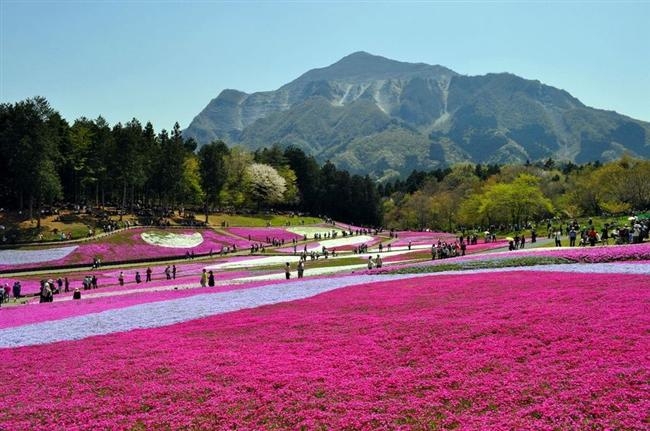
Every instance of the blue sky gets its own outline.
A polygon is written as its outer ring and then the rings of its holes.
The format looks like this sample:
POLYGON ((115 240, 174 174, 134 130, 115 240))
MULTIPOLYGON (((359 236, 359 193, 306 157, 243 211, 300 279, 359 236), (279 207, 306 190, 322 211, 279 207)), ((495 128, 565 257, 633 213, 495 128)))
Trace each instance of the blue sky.
POLYGON ((184 129, 203 108, 226 87, 248 92, 274 90, 312 68, 324 67, 353 52, 361 50, 400 61, 441 64, 461 74, 478 75, 493 72, 509 72, 566 90, 586 104, 650 122, 650 1, 624 2, 474 2, 470 1, 440 2, 343 2, 91 1, 24 1, 0 0, 0 101, 12 103, 36 95, 44 96, 71 123, 75 118, 104 116, 111 124, 135 119, 152 122, 156 130, 170 129, 177 120, 184 129))

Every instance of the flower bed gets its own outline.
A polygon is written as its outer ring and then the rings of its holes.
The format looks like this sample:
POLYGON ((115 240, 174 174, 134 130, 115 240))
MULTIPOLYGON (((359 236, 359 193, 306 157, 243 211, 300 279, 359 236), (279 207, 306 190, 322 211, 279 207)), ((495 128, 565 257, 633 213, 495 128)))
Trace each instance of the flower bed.
POLYGON ((5 364, 4 388, 0 393, 0 423, 11 430, 88 429, 458 429, 646 429, 649 406, 646 383, 650 378, 647 356, 648 334, 648 276, 610 275, 575 276, 569 273, 511 273, 441 276, 354 286, 303 300, 220 315, 157 329, 140 330, 49 345, 0 350, 0 362, 5 364), (42 399, 56 399, 43 411, 42 399))
POLYGON ((439 241, 454 242, 457 238, 455 234, 446 232, 437 232, 415 231, 398 231, 394 233, 398 236, 392 243, 392 246, 407 246, 410 241, 412 245, 421 245, 425 244, 430 246, 439 241))
MULTIPOLYGON (((329 251, 336 250, 337 252, 344 251, 351 251, 364 243, 370 247, 379 243, 379 239, 366 235, 359 235, 357 236, 338 237, 334 239, 324 239, 317 242, 312 242, 306 245, 307 252, 315 251, 318 252, 322 251, 322 247, 326 247, 329 251)), ((287 253, 293 253, 293 247, 285 247, 283 248, 277 249, 277 251, 287 253)), ((304 251, 305 245, 296 246, 297 253, 304 251)))
MULTIPOLYGON (((102 268, 81 272, 77 271, 68 273, 36 274, 29 274, 11 277, 0 277, 0 285, 6 283, 11 287, 15 281, 21 281, 21 294, 26 295, 34 294, 40 292, 40 279, 51 279, 55 281, 59 277, 68 277, 71 290, 77 287, 81 288, 84 277, 88 275, 97 277, 99 288, 103 292, 119 286, 118 280, 119 274, 123 270, 125 283, 124 289, 141 288, 168 284, 174 280, 166 280, 165 267, 173 265, 166 263, 162 265, 148 265, 152 270, 152 283, 144 283, 147 267, 127 268, 102 268), (136 271, 140 272, 143 281, 140 285, 135 283, 136 271)), ((227 277, 233 278, 241 275, 232 275, 222 270, 235 268, 242 269, 251 267, 256 265, 257 257, 243 256, 216 257, 213 261, 185 261, 175 264, 177 268, 177 280, 186 282, 187 277, 198 279, 203 268, 208 266, 216 271, 214 275, 222 278, 227 277)))
MULTIPOLYGON (((86 263, 90 266, 94 257, 99 257, 103 262, 122 261, 137 259, 183 256, 187 253, 204 254, 211 252, 217 253, 224 247, 230 247, 234 244, 239 248, 246 248, 250 246, 250 242, 232 236, 221 234, 212 230, 203 230, 199 232, 188 230, 175 230, 171 232, 155 229, 130 229, 111 236, 103 237, 95 241, 84 243, 71 247, 34 250, 28 252, 42 256, 40 263, 45 263, 49 266, 77 264, 86 263), (198 242, 198 235, 202 236, 202 243, 188 248, 186 242, 175 247, 167 240, 165 246, 155 245, 142 239, 144 234, 146 238, 166 238, 182 239, 194 238, 194 243, 198 242)), ((36 260, 32 260, 21 263, 3 265, 0 260, 0 269, 21 269, 34 267, 36 260)), ((12 252, 14 256, 22 250, 17 250, 12 252)))
MULTIPOLYGON (((492 261, 531 257, 545 257, 561 259, 571 262, 594 263, 599 263, 625 261, 650 261, 650 243, 644 243, 633 245, 619 245, 588 247, 565 247, 522 249, 511 251, 497 251, 486 254, 477 253, 476 249, 468 248, 468 255, 448 259, 434 260, 403 265, 403 269, 411 266, 422 267, 460 263, 468 261, 492 261)), ((422 256, 422 252, 416 252, 393 259, 383 259, 387 262, 398 260, 404 260, 409 257, 422 256)), ((489 243, 484 246, 487 246, 495 243, 489 243)), ((479 244, 473 247, 483 246, 479 244)))
POLYGON ((251 241, 255 243, 267 243, 267 239, 280 241, 291 242, 292 239, 301 240, 303 239, 302 235, 291 232, 284 228, 264 227, 231 227, 226 230, 232 234, 251 241))
POLYGON ((315 234, 321 234, 324 238, 326 234, 330 234, 336 233, 337 237, 341 237, 344 231, 340 228, 329 225, 324 225, 320 226, 290 226, 285 229, 290 232, 301 236, 302 237, 307 236, 309 240, 313 238, 315 234))
POLYGON ((50 262, 64 259, 78 248, 78 246, 69 246, 65 247, 60 247, 39 249, 29 250, 31 249, 11 250, 0 250, 0 269, 3 269, 13 267, 19 267, 33 264, 50 262))
POLYGON ((170 232, 161 232, 145 232, 141 233, 141 237, 146 243, 157 246, 175 248, 193 248, 199 245, 203 242, 203 236, 198 232, 183 234, 178 234, 170 232))
MULTIPOLYGON (((123 287, 102 288, 95 290, 82 291, 82 300, 72 300, 72 292, 55 295, 54 302, 45 304, 39 304, 37 298, 28 305, 12 307, 3 307, 0 322, 0 329, 20 326, 28 324, 52 321, 99 312, 155 302, 159 302, 202 294, 226 291, 243 288, 235 284, 224 283, 225 280, 248 275, 246 271, 223 273, 215 273, 216 287, 199 288, 200 270, 196 274, 168 281, 161 281, 136 285, 131 283, 123 287)), ((246 288, 254 287, 263 283, 247 284, 246 288)))

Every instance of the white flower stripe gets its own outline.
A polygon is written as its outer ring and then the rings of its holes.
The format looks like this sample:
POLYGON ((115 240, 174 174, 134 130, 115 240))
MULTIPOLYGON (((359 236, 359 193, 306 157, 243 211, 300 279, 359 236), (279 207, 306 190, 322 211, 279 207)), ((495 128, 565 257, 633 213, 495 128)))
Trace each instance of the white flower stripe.
POLYGON ((142 232, 141 237, 146 243, 157 246, 175 248, 191 248, 200 245, 204 240, 202 234, 198 232, 190 234, 160 233, 161 232, 142 232))
POLYGON ((45 262, 58 260, 64 258, 78 248, 78 246, 73 246, 34 250, 0 250, 0 265, 15 265, 35 263, 45 262))

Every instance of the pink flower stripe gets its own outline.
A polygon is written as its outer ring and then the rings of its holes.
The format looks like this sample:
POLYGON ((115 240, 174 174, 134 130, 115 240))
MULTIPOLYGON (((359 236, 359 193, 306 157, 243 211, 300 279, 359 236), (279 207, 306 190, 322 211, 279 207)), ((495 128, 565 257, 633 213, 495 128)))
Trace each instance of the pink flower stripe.
MULTIPOLYGON (((460 263, 466 261, 487 261, 509 259, 534 256, 544 256, 562 258, 576 262, 595 263, 601 263, 623 261, 650 261, 650 242, 632 245, 616 245, 592 247, 567 247, 524 249, 513 251, 499 251, 487 254, 481 254, 475 249, 469 248, 480 246, 468 246, 467 255, 448 259, 437 260, 412 264, 405 264, 402 266, 423 265, 434 265, 454 263, 460 263)), ((397 258, 385 258, 384 262, 397 262, 411 258, 418 253, 421 257, 421 252, 414 252, 410 254, 402 255, 397 258)), ((495 243, 489 243, 485 246, 495 243)))
POLYGON ((20 265, 0 265, 0 269, 16 269, 29 268, 47 265, 51 266, 84 263, 92 264, 92 259, 97 256, 104 262, 119 261, 148 258, 169 257, 175 256, 182 257, 187 252, 198 254, 206 254, 211 250, 217 254, 224 246, 232 247, 233 243, 239 248, 250 248, 250 242, 230 235, 221 234, 209 229, 201 230, 167 230, 171 233, 188 235, 199 231, 203 237, 203 242, 198 246, 191 248, 183 248, 163 247, 150 244, 142 239, 141 234, 152 229, 143 228, 141 229, 132 229, 101 238, 96 241, 79 244, 78 248, 64 258, 37 264, 32 263, 20 265))
POLYGON ((200 288, 200 275, 178 279, 170 283, 142 283, 138 285, 133 284, 119 288, 112 288, 82 291, 82 299, 77 301, 71 300, 72 292, 56 295, 53 303, 39 304, 37 298, 28 305, 12 307, 2 307, 0 315, 0 329, 19 326, 27 324, 58 320, 64 318, 82 315, 147 303, 187 297, 200 294, 220 292, 276 284, 280 281, 263 281, 249 282, 245 284, 229 283, 229 280, 250 275, 247 271, 215 273, 216 287, 200 288), (123 294, 119 294, 119 290, 131 290, 139 288, 140 291, 123 294), (95 297, 85 296, 98 293, 109 293, 105 296, 95 297), (173 286, 178 286, 179 290, 173 290, 173 286))
POLYGON ((528 249, 522 249, 514 251, 510 251, 498 252, 486 255, 465 256, 466 259, 476 259, 485 260, 532 256, 546 256, 562 258, 578 262, 598 263, 619 261, 624 260, 626 261, 633 260, 641 261, 650 260, 650 242, 627 245, 617 245, 586 247, 555 247, 528 249))
MULTIPOLYGON (((503 240, 499 240, 495 242, 485 243, 480 242, 475 245, 468 245, 466 251, 466 255, 481 253, 487 251, 507 247, 508 245, 507 241, 503 240)), ((389 256, 382 260, 387 263, 392 262, 398 262, 413 259, 421 259, 425 256, 430 257, 430 247, 426 249, 421 248, 404 254, 389 256)), ((456 260, 465 258, 459 256, 450 261, 449 259, 443 260, 448 263, 458 261, 456 260)), ((482 254, 478 257, 482 257, 489 259, 486 255, 482 254)))
POLYGON ((649 318, 646 305, 649 298, 648 276, 590 274, 589 278, 563 273, 509 272, 490 275, 440 276, 353 286, 303 300, 229 313, 161 328, 132 331, 55 344, 0 350, 0 363, 4 364, 0 416, 2 427, 13 430, 170 429, 318 429, 363 430, 426 429, 501 430, 646 429, 650 401, 647 395, 650 370, 647 355, 649 318))
POLYGON ((407 246, 410 240, 413 245, 421 245, 425 244, 430 245, 438 242, 438 240, 447 242, 451 241, 452 242, 456 241, 457 237, 455 234, 446 232, 402 231, 396 231, 397 239, 392 242, 392 246, 407 246))
MULTIPOLYGON (((68 276, 71 290, 77 287, 82 288, 83 277, 95 275, 102 292, 109 291, 113 288, 120 289, 118 279, 120 271, 124 271, 125 287, 129 289, 168 285, 174 281, 166 281, 165 268, 173 263, 148 265, 152 270, 152 283, 144 283, 147 266, 135 268, 101 268, 94 270, 89 269, 85 272, 57 273, 32 275, 28 274, 12 277, 0 277, 0 285, 6 283, 11 287, 16 280, 21 282, 21 294, 28 295, 40 292, 40 279, 51 279, 56 282, 57 278, 68 276), (143 282, 139 285, 135 283, 136 270, 140 272, 143 282)), ((213 260, 190 261, 176 262, 177 272, 177 279, 184 279, 188 277, 198 277, 205 266, 224 263, 255 259, 255 257, 245 256, 230 256, 223 258, 217 258, 213 260)), ((234 277, 232 272, 215 272, 215 277, 234 277)))
POLYGON ((252 242, 259 243, 259 242, 266 243, 268 238, 272 241, 273 239, 281 241, 284 240, 289 242, 293 239, 302 240, 302 236, 288 231, 282 228, 266 227, 267 228, 261 227, 257 228, 253 227, 231 227, 226 230, 234 235, 247 239, 250 237, 252 242))

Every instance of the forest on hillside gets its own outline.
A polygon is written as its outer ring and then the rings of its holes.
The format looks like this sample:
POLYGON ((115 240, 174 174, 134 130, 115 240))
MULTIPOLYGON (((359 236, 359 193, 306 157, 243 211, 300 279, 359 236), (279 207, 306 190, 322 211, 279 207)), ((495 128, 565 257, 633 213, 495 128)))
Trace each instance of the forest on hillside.
POLYGON ((99 207, 112 206, 131 213, 141 209, 193 208, 204 214, 216 211, 289 211, 323 216, 360 225, 402 229, 453 229, 498 224, 517 225, 548 218, 570 219, 588 215, 623 214, 650 209, 650 162, 626 156, 605 165, 597 162, 580 165, 549 160, 521 165, 457 165, 426 172, 414 171, 405 179, 381 184, 369 176, 353 175, 329 162, 320 165, 313 157, 293 146, 282 148, 273 144, 253 152, 214 141, 197 149, 195 140, 184 138, 177 122, 170 131, 163 129, 157 132, 151 123, 143 124, 136 119, 111 126, 101 117, 94 119, 80 118, 70 124, 41 96, 10 104, 0 104, 0 172, 4 173, 0 187, 0 201, 4 210, 19 210, 38 219, 44 208, 64 204, 72 204, 99 207))

